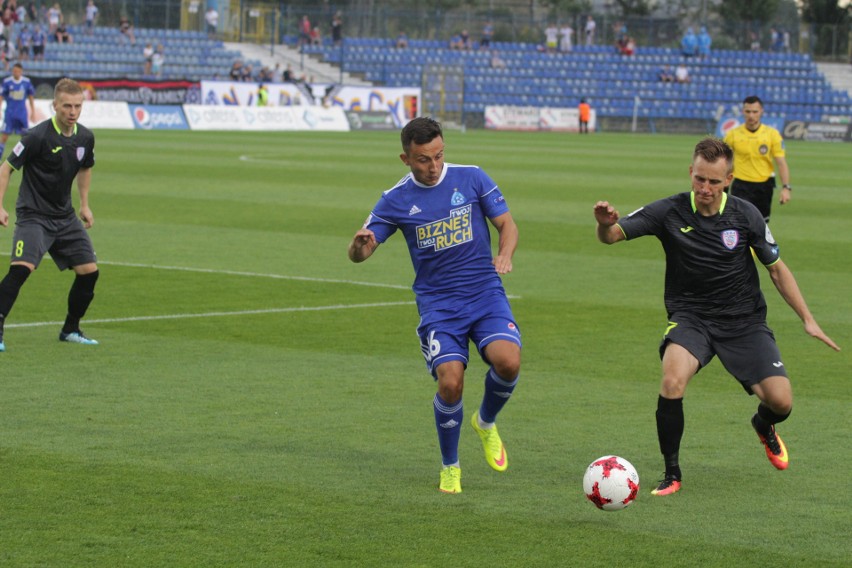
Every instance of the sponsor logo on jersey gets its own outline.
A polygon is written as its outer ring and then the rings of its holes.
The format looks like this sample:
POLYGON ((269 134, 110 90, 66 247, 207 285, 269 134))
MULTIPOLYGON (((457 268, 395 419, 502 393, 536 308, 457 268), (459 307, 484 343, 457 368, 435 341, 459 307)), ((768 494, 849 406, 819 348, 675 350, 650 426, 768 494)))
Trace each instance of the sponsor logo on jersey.
POLYGON ((739 234, 737 230, 732 229, 723 231, 721 235, 722 241, 724 245, 727 249, 732 250, 736 247, 739 241, 739 234))
POLYGON ((694 228, 690 226, 686 226, 688 227, 684 227, 680 228, 680 231, 685 234, 690 232, 695 229, 694 228))
POLYGON ((414 205, 413 205, 410 210, 409 212, 409 216, 412 216, 422 212, 422 211, 418 206, 414 205))
POLYGON ((78 147, 76 150, 76 156, 78 160, 78 161, 82 161, 85 155, 85 148, 83 147, 78 147))
POLYGON ((432 248, 437 251, 447 249, 473 240, 472 211, 471 204, 451 210, 448 217, 415 227, 419 249, 432 248))
POLYGON ((57 153, 62 150, 62 146, 58 146, 54 148, 50 151, 54 154, 57 153))
POLYGON ((451 198, 451 205, 456 206, 463 205, 466 201, 464 196, 456 187, 453 191, 453 194, 451 198))
POLYGON ((499 204, 504 202, 505 200, 503 196, 504 195, 498 195, 493 199, 493 203, 495 204, 499 204))

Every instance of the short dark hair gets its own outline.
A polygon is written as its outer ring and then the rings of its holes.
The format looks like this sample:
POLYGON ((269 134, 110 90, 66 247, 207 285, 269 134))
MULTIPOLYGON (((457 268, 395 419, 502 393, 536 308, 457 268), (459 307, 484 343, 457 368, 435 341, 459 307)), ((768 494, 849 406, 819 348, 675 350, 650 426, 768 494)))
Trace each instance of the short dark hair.
POLYGON ((697 157, 700 157, 709 163, 714 163, 721 159, 725 159, 728 165, 728 173, 732 172, 734 154, 730 146, 720 139, 713 137, 708 137, 701 140, 696 146, 693 155, 693 163, 697 157))
POLYGON ((761 105, 759 106, 763 107, 764 106, 762 101, 759 97, 755 95, 752 95, 747 97, 743 100, 743 104, 752 104, 756 103, 761 105))
POLYGON ((429 117, 419 117, 410 121, 401 131, 401 141, 404 152, 408 154, 411 144, 415 143, 419 145, 426 144, 438 137, 443 138, 442 128, 439 122, 429 117))
POLYGON ((23 70, 23 66, 20 62, 16 62, 15 64, 14 62, 13 68, 19 68, 23 70))

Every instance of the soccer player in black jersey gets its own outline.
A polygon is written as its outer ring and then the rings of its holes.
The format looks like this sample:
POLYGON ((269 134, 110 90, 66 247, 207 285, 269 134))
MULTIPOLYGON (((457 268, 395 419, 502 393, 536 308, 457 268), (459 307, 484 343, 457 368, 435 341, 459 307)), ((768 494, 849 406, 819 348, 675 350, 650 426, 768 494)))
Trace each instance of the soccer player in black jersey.
POLYGON ((748 393, 756 395, 761 400, 751 422, 773 466, 782 471, 790 464, 786 448, 774 426, 788 417, 792 409, 792 389, 774 336, 766 322, 766 306, 752 252, 768 271, 775 287, 803 322, 806 332, 836 350, 840 349, 821 329, 810 312, 793 275, 780 258, 778 248, 761 214, 754 205, 723 192, 732 180, 733 151, 723 141, 707 137, 696 146, 689 170, 692 190, 659 200, 637 210, 624 219, 607 201, 599 201, 594 208, 598 239, 606 245, 651 234, 660 239, 666 255, 665 300, 669 323, 660 346, 662 380, 656 415, 658 437, 665 464, 665 476, 652 495, 669 495, 681 489, 679 449, 684 427, 682 400, 689 380, 716 355, 748 393))
POLYGON ((59 337, 60 341, 95 346, 96 341, 85 336, 80 329, 79 324, 94 296, 94 290, 99 272, 93 247, 87 231, 93 224, 94 220, 89 204, 91 169, 94 165, 94 134, 78 122, 83 102, 83 92, 78 82, 65 78, 57 83, 54 94, 55 116, 30 129, 0 166, 0 226, 8 226, 9 216, 2 203, 13 172, 23 169, 16 209, 17 218, 12 245, 11 265, 8 273, 0 283, 0 351, 4 351, 3 326, 23 284, 48 251, 60 270, 71 268, 76 275, 68 297, 68 313, 59 337), (72 183, 76 177, 80 198, 79 219, 75 213, 71 199, 72 183))

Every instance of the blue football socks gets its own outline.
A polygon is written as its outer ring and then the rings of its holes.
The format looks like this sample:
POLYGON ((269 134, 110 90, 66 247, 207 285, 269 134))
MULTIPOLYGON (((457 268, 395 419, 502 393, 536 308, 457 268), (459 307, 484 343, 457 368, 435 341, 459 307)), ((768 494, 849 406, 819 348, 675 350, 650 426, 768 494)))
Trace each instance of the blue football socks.
POLYGON ((517 384, 518 377, 511 381, 505 381, 498 376, 492 367, 487 371, 485 379, 485 388, 482 402, 479 412, 479 416, 482 422, 489 424, 494 422, 497 415, 511 396, 517 384))
POLYGON ((433 403, 436 425, 442 457, 443 466, 459 465, 458 450, 461 427, 463 420, 463 403, 461 399, 454 405, 449 405, 436 393, 433 403))

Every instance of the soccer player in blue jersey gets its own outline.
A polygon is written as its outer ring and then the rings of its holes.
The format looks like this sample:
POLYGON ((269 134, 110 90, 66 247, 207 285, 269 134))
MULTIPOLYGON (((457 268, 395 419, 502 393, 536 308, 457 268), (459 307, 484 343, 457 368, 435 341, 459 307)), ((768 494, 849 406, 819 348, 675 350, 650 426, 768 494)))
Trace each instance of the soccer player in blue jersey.
POLYGON ((28 132, 30 117, 35 115, 34 98, 34 88, 29 78, 23 76, 23 66, 19 63, 14 63, 11 76, 4 79, 0 93, 0 101, 6 101, 6 107, 4 117, 4 126, 0 140, 0 159, 5 149, 5 145, 10 135, 14 133, 23 136, 28 132))
POLYGON ((473 341, 481 357, 489 367, 485 377, 485 391, 479 410, 472 416, 472 426, 482 440, 487 463, 497 471, 505 471, 508 465, 506 451, 495 425, 496 417, 514 391, 520 371, 521 337, 499 276, 512 271, 512 257, 518 243, 518 230, 502 194, 494 181, 477 166, 451 164, 444 161, 444 140, 440 124, 431 118, 421 117, 410 121, 401 131, 403 153, 399 157, 411 171, 380 198, 361 229, 357 231, 348 249, 349 258, 355 263, 364 261, 397 230, 401 231, 407 243, 415 271, 414 291, 421 320, 417 330, 427 367, 437 382, 437 393, 433 401, 435 420, 442 460, 439 488, 443 493, 461 493, 458 446, 463 416, 462 396, 465 370, 469 359, 468 341, 473 341), (488 221, 496 228, 499 235, 498 252, 493 258, 488 221))
POLYGON ((679 450, 684 428, 683 398, 690 379, 717 356, 727 370, 737 379, 748 394, 757 396, 759 403, 751 422, 771 464, 781 471, 790 465, 786 446, 774 426, 788 418, 792 409, 792 387, 774 336, 766 322, 767 307, 752 254, 765 267, 779 293, 801 319, 805 332, 836 350, 841 349, 821 329, 808 308, 791 271, 780 258, 779 249, 759 210, 751 203, 723 192, 733 179, 734 151, 722 141, 708 137, 697 144, 689 170, 692 190, 650 203, 624 218, 605 200, 594 206, 598 239, 607 245, 652 234, 660 240, 666 255, 665 304, 669 321, 659 348, 662 364, 662 378, 656 413, 658 438, 665 465, 664 479, 651 493, 657 496, 671 495, 681 489, 679 450))

